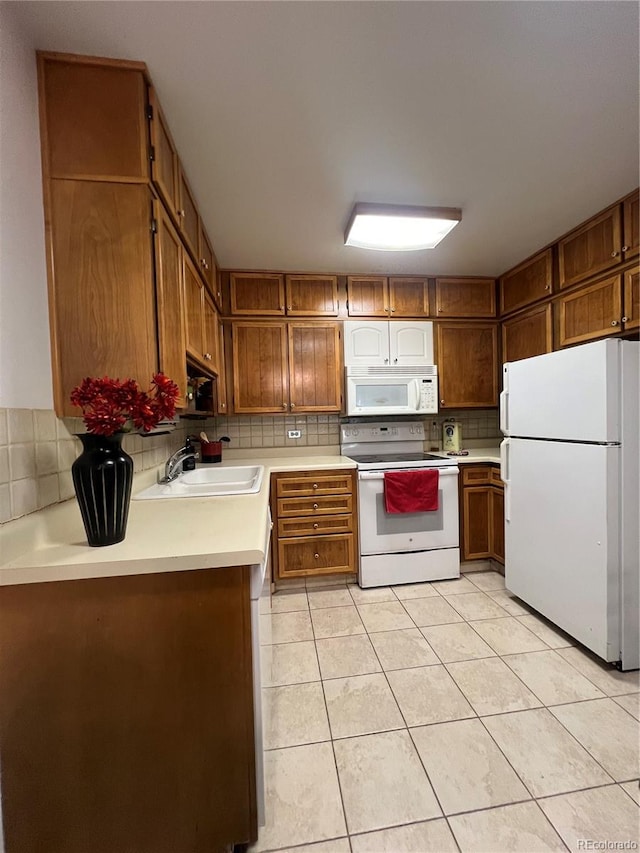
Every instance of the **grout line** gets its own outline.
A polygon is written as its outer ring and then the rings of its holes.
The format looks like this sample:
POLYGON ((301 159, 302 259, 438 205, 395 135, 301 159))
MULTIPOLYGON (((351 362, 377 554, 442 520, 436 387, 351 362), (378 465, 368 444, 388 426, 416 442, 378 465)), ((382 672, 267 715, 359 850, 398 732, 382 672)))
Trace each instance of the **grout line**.
MULTIPOLYGON (((315 630, 313 630, 314 636, 314 648, 320 676, 320 682, 322 685, 322 691, 331 740, 329 741, 320 741, 315 743, 331 742, 342 805, 344 818, 347 829, 347 836, 337 836, 334 838, 342 838, 346 837, 351 848, 351 837, 354 835, 365 835, 388 830, 442 819, 446 820, 450 831, 458 850, 460 849, 455 833, 449 822, 449 816, 445 814, 435 789, 413 739, 411 732, 412 728, 420 728, 426 725, 435 725, 449 722, 450 723, 457 722, 457 720, 441 720, 433 723, 421 724, 411 727, 407 724, 406 719, 390 684, 387 674, 387 670, 383 667, 379 656, 374 644, 371 641, 371 634, 384 633, 390 633, 394 631, 398 631, 415 630, 411 628, 386 629, 382 631, 369 632, 363 624, 364 634, 346 636, 366 636, 374 652, 374 654, 381 668, 381 673, 384 677, 393 697, 401 716, 405 723, 405 727, 398 728, 384 731, 407 731, 411 740, 413 747, 417 754, 437 802, 443 814, 430 819, 402 823, 370 830, 363 832, 353 833, 349 832, 349 828, 347 820, 347 813, 344 804, 344 798, 338 770, 335 749, 335 740, 347 740, 385 733, 386 732, 367 732, 354 735, 350 735, 344 738, 335 738, 332 730, 324 688, 324 681, 337 680, 334 678, 323 678, 319 659, 317 643, 318 641, 315 637, 315 630)), ((568 849, 567 846, 556 828, 544 812, 540 807, 538 800, 549 799, 565 796, 583 791, 594 790, 599 788, 616 786, 621 787, 620 782, 614 780, 603 784, 599 784, 543 796, 544 797, 535 797, 531 792, 528 786, 515 769, 504 752, 494 739, 484 723, 484 718, 477 713, 469 701, 464 692, 457 683, 449 671, 447 665, 440 657, 431 646, 421 629, 415 622, 404 606, 403 600, 400 601, 406 613, 439 662, 453 680, 457 688, 471 707, 475 716, 462 719, 479 719, 483 727, 504 758, 524 787, 530 794, 530 799, 522 800, 517 800, 499 805, 459 812, 450 815, 451 818, 460 815, 477 813, 529 802, 534 802, 555 834, 560 840, 564 849, 568 849)), ((579 700, 575 700, 549 705, 541 702, 541 708, 533 709, 521 709, 503 712, 493 713, 484 716, 503 716, 509 714, 523 713, 528 710, 539 710, 543 709, 547 711, 551 708, 561 705, 572 704, 580 702, 586 702, 601 701, 601 698, 607 698, 628 713, 635 721, 635 717, 627 709, 615 702, 616 697, 611 697, 605 694, 603 697, 579 700)), ((509 652, 506 656, 498 653, 489 657, 477 658, 470 658, 459 661, 450 662, 448 663, 470 662, 474 660, 483 660, 492 659, 496 657, 501 660, 508 666, 504 658, 512 654, 534 654, 538 651, 545 651, 550 650, 557 653, 557 649, 548 646, 548 648, 529 652, 515 653, 509 652)), ((610 777, 610 775, 600 763, 572 733, 567 730, 568 733, 602 770, 606 775, 610 777)), ((528 687, 511 667, 508 667, 509 670, 539 702, 540 700, 532 690, 528 687)), ((473 624, 463 616, 462 621, 453 623, 443 623, 446 624, 468 624, 473 628, 473 624)), ((591 680, 568 661, 566 661, 581 675, 589 681, 591 680)), ((404 667, 401 669, 412 669, 436 665, 438 664, 430 664, 417 667, 404 667)), ((289 645, 295 642, 303 642, 301 641, 289 641, 291 642, 272 644, 273 645, 289 645)), ((490 643, 483 638, 476 630, 475 632, 478 636, 492 648, 490 643)), ((634 802, 635 801, 631 794, 622 789, 625 794, 634 802)), ((619 694, 622 695, 636 695, 637 691, 632 690, 627 694, 619 694)), ((563 728, 565 728, 559 720, 550 712, 550 716, 557 720, 563 728)), ((358 605, 354 599, 354 605, 360 616, 358 605)), ((323 637, 322 639, 338 639, 341 637, 323 637)), ((343 678, 356 677, 358 676, 338 676, 337 678, 343 678)), ((604 693, 597 685, 591 682, 595 688, 604 693)), ((378 603, 382 604, 394 602, 370 602, 374 604, 378 603)), ((377 674, 375 673, 359 673, 359 675, 377 674)), ((508 613, 507 613, 508 618, 517 618, 508 613)), ((280 850, 289 849, 290 845, 285 848, 279 848, 280 850)), ((421 626, 426 628, 440 626, 421 626)), ((307 845, 295 845, 295 847, 302 847, 307 845)), ((293 747, 281 747, 281 749, 287 749, 293 747)), ((294 746, 303 746, 307 744, 299 744, 294 746)), ((426 596, 425 598, 432 598, 435 596, 426 596)), ((307 842, 307 844, 317 843, 319 842, 307 842)), ((492 618, 507 618, 505 617, 489 617, 492 618)), ((295 682, 298 683, 310 683, 308 682, 295 682)), ((633 778, 627 781, 635 781, 633 778)), ((330 608, 318 608, 321 609, 332 609, 330 608)), ((475 621, 486 621, 484 620, 472 620, 475 621)), ((447 600, 446 596, 440 596, 446 599, 447 600)), ((391 671, 401 671, 399 670, 388 670, 391 671)), ((292 611, 295 612, 304 612, 302 611, 292 611)))

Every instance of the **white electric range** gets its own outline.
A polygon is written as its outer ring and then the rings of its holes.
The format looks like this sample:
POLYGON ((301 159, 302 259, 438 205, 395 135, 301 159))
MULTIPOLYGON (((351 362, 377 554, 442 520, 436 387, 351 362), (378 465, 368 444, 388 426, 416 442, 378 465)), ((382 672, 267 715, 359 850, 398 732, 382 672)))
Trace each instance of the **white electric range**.
POLYGON ((362 588, 455 578, 460 576, 458 492, 458 467, 454 458, 446 458, 424 452, 424 426, 422 422, 392 422, 345 423, 341 427, 341 453, 356 461, 358 468, 358 504, 360 555, 358 580, 362 588), (386 513, 384 501, 384 471, 439 468, 439 507, 437 511, 393 514, 386 513))

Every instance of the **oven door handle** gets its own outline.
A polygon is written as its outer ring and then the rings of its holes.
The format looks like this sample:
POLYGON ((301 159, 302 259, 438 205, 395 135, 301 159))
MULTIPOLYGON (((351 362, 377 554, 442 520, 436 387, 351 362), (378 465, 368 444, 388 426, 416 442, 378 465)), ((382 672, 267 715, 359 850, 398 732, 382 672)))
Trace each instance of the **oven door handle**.
MULTIPOLYGON (((363 480, 384 480, 384 472, 360 472, 358 475, 358 479, 363 480)), ((459 470, 458 466, 449 466, 445 468, 437 468, 440 477, 447 476, 453 476, 458 474, 459 470)), ((414 469, 408 468, 403 470, 409 471, 418 470, 431 470, 429 469, 414 469)))

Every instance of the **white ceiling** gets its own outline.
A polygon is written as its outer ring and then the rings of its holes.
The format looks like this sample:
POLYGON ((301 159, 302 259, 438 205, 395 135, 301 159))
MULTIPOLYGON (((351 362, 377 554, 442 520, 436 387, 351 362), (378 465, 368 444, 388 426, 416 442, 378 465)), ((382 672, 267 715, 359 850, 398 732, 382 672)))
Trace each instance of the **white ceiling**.
POLYGON ((228 268, 421 274, 498 274, 638 185, 638 4, 634 2, 276 2, 22 2, 11 4, 35 48, 144 60, 154 81, 221 265, 228 268), (436 250, 405 253, 380 253, 343 246, 343 229, 355 200, 462 207, 463 221, 436 250))

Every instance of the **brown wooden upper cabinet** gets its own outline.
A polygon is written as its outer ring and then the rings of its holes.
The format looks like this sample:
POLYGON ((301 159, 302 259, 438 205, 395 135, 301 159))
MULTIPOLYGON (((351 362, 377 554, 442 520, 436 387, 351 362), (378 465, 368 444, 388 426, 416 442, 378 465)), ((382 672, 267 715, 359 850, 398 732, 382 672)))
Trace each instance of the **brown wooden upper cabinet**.
POLYGON ((623 261, 622 237, 621 205, 615 205, 581 226, 558 242, 559 274, 559 287, 565 288, 610 269, 623 261))
POLYGON ((558 300, 557 307, 559 314, 559 336, 558 341, 560 346, 574 344, 612 335, 622 330, 623 325, 622 290, 622 275, 616 274, 565 296, 558 300))
POLYGON ((549 248, 517 266, 502 276, 499 281, 500 295, 500 309, 502 315, 525 307, 549 296, 552 291, 552 250, 549 248))
POLYGON ((234 395, 234 413, 340 412, 342 396, 342 356, 339 323, 333 322, 245 322, 237 321, 232 323, 233 359, 232 363, 234 395))
POLYGON ((389 296, 388 300, 389 316, 398 318, 411 317, 429 317, 429 301, 428 280, 424 278, 400 277, 389 277, 388 282, 389 296))
POLYGON ((219 351, 218 336, 219 332, 218 325, 218 315, 214 303, 206 290, 203 295, 203 314, 202 318, 203 328, 203 360, 209 366, 209 370, 215 374, 219 375, 221 368, 219 361, 220 349, 219 351))
POLYGON ((496 301, 495 280, 482 278, 437 278, 435 282, 436 304, 436 313, 438 317, 463 317, 490 318, 496 316, 496 301))
POLYGON ((51 260, 51 293, 55 295, 50 304, 55 404, 58 416, 78 416, 78 410, 69 403, 69 392, 88 375, 133 378, 144 388, 158 368, 155 293, 151 236, 151 194, 146 184, 72 180, 50 180, 48 218, 51 224, 47 237, 51 260))
POLYGON ((241 315, 285 315, 285 299, 284 276, 279 274, 253 273, 239 273, 231 272, 230 277, 230 306, 232 314, 241 315))
POLYGON ((443 322, 436 324, 437 346, 437 360, 439 372, 440 408, 487 407, 496 406, 498 401, 498 347, 497 324, 481 323, 454 323, 443 322))
POLYGON ((285 275, 286 313, 291 316, 338 316, 338 289, 337 276, 307 275, 285 275))
POLYGON ((204 343, 203 315, 204 311, 204 286, 195 266, 187 254, 183 253, 184 298, 185 314, 186 349, 189 356, 198 363, 203 363, 204 343))
POLYGON ((222 297, 216 259, 210 242, 201 220, 199 220, 199 249, 198 253, 199 265, 201 273, 218 309, 222 311, 222 297))
POLYGON ((47 131, 41 135, 43 150, 43 169, 45 177, 145 183, 149 180, 148 140, 146 125, 147 86, 144 75, 145 64, 109 60, 89 61, 85 58, 38 52, 38 66, 40 93, 40 117, 42 129, 47 131))
POLYGON ((216 382, 216 390, 215 401, 217 414, 228 414, 227 377, 224 338, 224 326, 219 316, 217 317, 218 331, 218 359, 219 371, 216 382))
POLYGON ((262 322, 246 322, 236 321, 231 324, 232 333, 233 409, 235 413, 287 413, 289 398, 287 352, 287 330, 286 323, 262 322))
POLYGON ((181 241, 163 204, 154 200, 154 217, 156 221, 155 251, 156 293, 159 355, 159 369, 179 385, 180 391, 179 408, 184 407, 186 400, 186 376, 183 279, 183 249, 181 241))
POLYGON ((180 164, 179 177, 179 206, 178 213, 181 233, 194 258, 198 259, 199 241, 199 218, 198 211, 193 194, 189 186, 185 173, 180 164))
POLYGON ((634 193, 624 200, 623 207, 624 237, 623 251, 626 261, 638 255, 640 251, 640 193, 637 189, 634 193))
POLYGON ((550 352, 553 348, 552 321, 552 309, 550 304, 545 304, 510 319, 504 320, 501 325, 502 329, 502 362, 511 362, 550 352))
POLYGON ((427 278, 405 277, 395 277, 347 276, 348 312, 349 316, 383 317, 388 318, 425 317, 429 315, 429 303, 428 282, 427 278))
POLYGON ((388 278, 383 277, 347 276, 348 316, 389 317, 389 311, 388 278))
POLYGON ((151 163, 151 175, 153 182, 172 217, 177 218, 180 207, 179 198, 178 155, 171 134, 154 89, 149 87, 149 122, 151 145, 150 159, 151 163))
POLYGON ((342 399, 341 393, 342 379, 341 337, 339 324, 328 322, 299 323, 289 322, 288 327, 288 345, 290 384, 290 410, 294 412, 340 412, 342 399))
POLYGON ((624 311, 623 322, 625 331, 632 330, 640 328, 640 269, 638 266, 624 273, 624 293, 623 297, 624 311))

